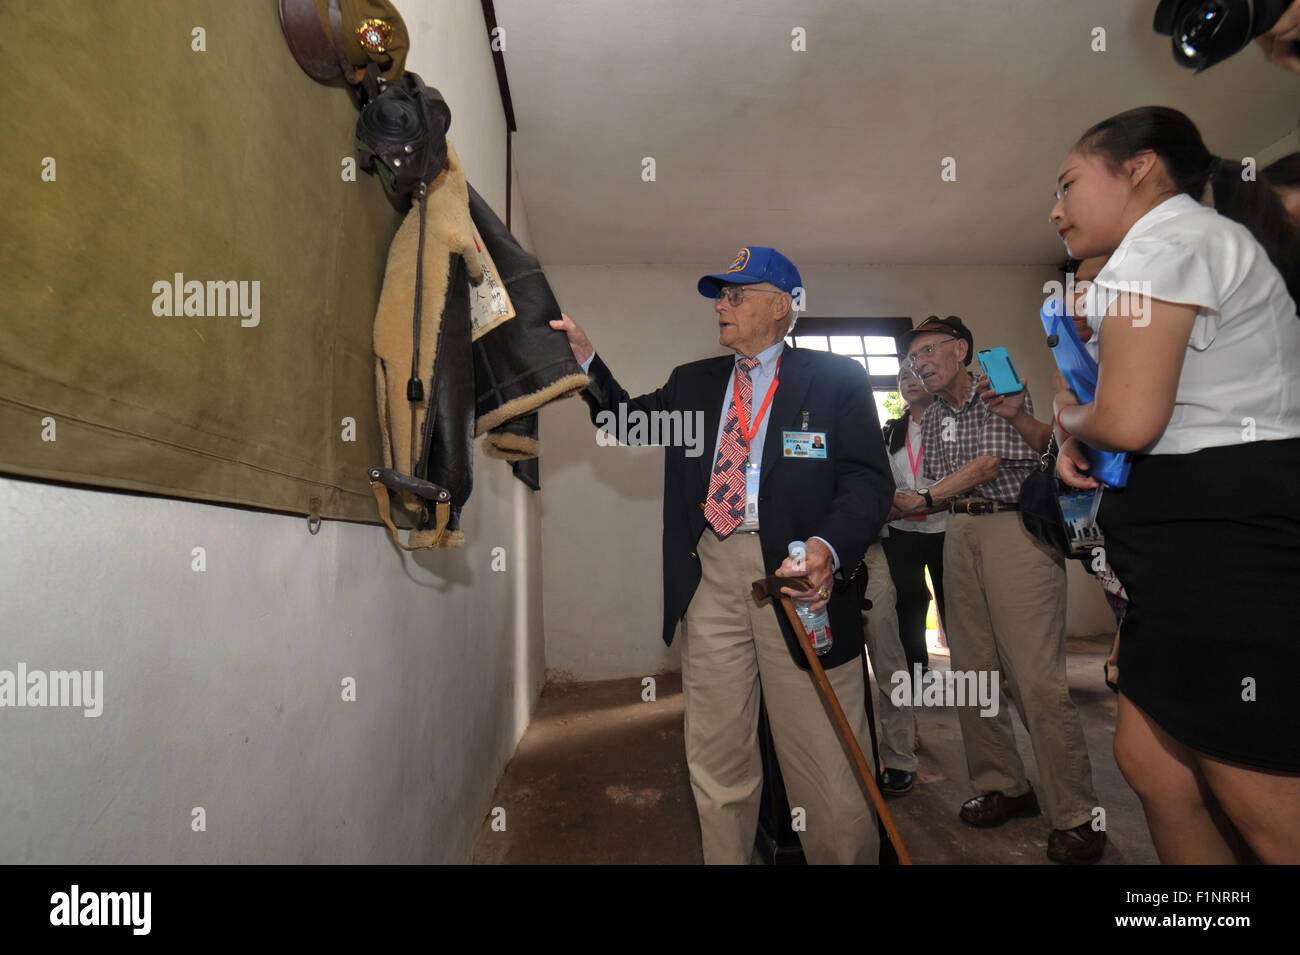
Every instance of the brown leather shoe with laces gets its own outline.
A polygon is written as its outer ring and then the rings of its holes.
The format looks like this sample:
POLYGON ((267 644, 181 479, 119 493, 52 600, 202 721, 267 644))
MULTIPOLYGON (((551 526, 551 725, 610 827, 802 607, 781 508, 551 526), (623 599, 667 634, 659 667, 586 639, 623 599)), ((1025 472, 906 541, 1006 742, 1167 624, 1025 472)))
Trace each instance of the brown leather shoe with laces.
POLYGON ((985 793, 968 800, 961 808, 959 815, 963 822, 976 827, 993 827, 1001 825, 1011 818, 1019 816, 1029 817, 1040 815, 1041 811, 1032 787, 1022 795, 1012 797, 997 791, 985 793))

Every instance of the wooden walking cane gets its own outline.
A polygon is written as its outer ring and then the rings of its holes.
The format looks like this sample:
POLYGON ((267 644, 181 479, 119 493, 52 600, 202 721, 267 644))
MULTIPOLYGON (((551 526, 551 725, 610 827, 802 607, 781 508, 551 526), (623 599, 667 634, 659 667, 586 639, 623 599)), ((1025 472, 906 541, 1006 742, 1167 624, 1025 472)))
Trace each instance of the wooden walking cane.
MULTIPOLYGON (((911 866, 912 862, 858 742, 794 607, 792 598, 780 592, 782 587, 791 586, 807 578, 796 578, 771 576, 752 582, 754 596, 757 601, 769 597, 780 600, 807 659, 816 683, 832 713, 838 729, 852 756, 858 775, 864 784, 885 828, 886 832, 898 855, 900 864, 911 866)), ((870 692, 870 686, 866 685, 865 692, 870 692)))

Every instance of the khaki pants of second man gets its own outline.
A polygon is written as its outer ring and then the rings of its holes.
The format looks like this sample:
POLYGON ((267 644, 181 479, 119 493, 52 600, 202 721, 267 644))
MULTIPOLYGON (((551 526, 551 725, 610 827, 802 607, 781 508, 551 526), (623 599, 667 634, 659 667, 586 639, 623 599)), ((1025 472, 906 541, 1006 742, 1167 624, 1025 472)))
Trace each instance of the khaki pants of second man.
MULTIPOLYGON (((697 546, 703 577, 686 613, 681 635, 681 651, 687 763, 700 821, 704 859, 707 864, 748 864, 754 849, 762 785, 762 770, 757 735, 760 684, 792 812, 803 809, 800 840, 809 864, 877 864, 880 842, 874 811, 810 673, 795 667, 769 600, 759 605, 753 598, 751 584, 766 575, 758 535, 739 531, 722 540, 707 527, 697 546)), ((861 663, 856 659, 826 672, 864 752, 870 754, 861 663)))
POLYGON ((897 594, 882 544, 877 540, 870 545, 865 556, 868 581, 865 595, 872 603, 872 611, 863 614, 868 657, 878 688, 876 711, 880 725, 881 761, 885 769, 915 772, 918 764, 915 748, 916 728, 911 705, 896 705, 893 700, 896 674, 901 673, 908 682, 913 679, 901 641, 896 606, 897 594))
MULTIPOLYGON (((1069 829, 1090 821, 1097 803, 1080 715, 1069 695, 1066 674, 1065 639, 1066 577, 1063 559, 1028 535, 1016 511, 984 515, 952 515, 948 523, 944 551, 945 622, 954 672, 1000 671, 1001 688, 1011 695, 1029 732, 1048 818, 1055 829, 1069 829)), ((1003 692, 996 715, 981 716, 978 704, 957 707, 971 783, 978 792, 999 791, 1011 796, 1024 794, 1030 786, 1015 743, 1013 725, 1003 692)))

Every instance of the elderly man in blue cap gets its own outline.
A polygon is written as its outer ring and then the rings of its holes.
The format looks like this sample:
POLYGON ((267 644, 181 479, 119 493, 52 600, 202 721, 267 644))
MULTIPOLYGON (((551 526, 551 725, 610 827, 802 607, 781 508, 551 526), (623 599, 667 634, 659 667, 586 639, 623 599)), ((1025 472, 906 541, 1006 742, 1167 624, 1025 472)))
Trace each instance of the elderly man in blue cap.
POLYGON ((754 601, 750 583, 767 575, 799 576, 787 554, 790 542, 806 540, 808 589, 783 588, 788 595, 828 611, 832 643, 821 662, 864 750, 869 748, 861 657, 863 645, 856 585, 845 580, 887 519, 894 491, 867 373, 851 358, 785 346, 804 292, 796 266, 773 248, 742 247, 727 271, 701 277, 698 291, 714 302, 720 344, 735 353, 678 366, 658 391, 634 398, 621 388, 580 327, 567 316, 551 325, 566 332, 575 357, 592 380, 584 394, 594 424, 603 411, 675 412, 703 415, 707 454, 690 458, 683 447, 665 447, 663 542, 664 641, 671 644, 680 622, 687 764, 698 809, 705 863, 747 863, 753 850, 763 781, 756 732, 761 687, 781 768, 806 858, 813 863, 875 863, 879 852, 876 816, 816 689, 795 635, 778 604, 754 601))

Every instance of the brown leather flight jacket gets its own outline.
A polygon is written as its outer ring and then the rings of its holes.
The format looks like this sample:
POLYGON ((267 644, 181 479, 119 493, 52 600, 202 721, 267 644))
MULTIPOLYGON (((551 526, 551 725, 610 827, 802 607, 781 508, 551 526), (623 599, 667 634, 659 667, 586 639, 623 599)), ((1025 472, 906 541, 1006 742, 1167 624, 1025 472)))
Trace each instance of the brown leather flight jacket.
POLYGON ((421 230, 419 202, 407 215, 392 244, 375 322, 376 385, 384 464, 369 471, 379 510, 402 549, 459 547, 465 543, 460 515, 473 487, 473 437, 486 432, 485 454, 516 461, 538 454, 535 413, 544 403, 582 391, 589 382, 572 356, 565 334, 548 326, 561 312, 536 258, 522 248, 483 199, 467 183, 454 148, 448 143, 447 167, 428 187, 421 230), (473 340, 470 315, 470 287, 483 281, 483 249, 489 254, 516 314, 473 340), (416 523, 407 544, 402 544, 388 513, 388 490, 396 491, 416 523), (414 326, 418 270, 420 322, 414 326), (475 225, 482 240, 481 248, 474 235, 475 225))

